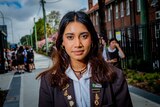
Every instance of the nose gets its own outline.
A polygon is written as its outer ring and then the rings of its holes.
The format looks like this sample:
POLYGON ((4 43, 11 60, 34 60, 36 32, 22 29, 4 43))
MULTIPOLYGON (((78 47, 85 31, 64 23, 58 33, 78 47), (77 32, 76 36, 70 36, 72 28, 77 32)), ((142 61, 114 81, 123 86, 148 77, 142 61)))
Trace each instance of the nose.
POLYGON ((81 47, 82 45, 80 38, 76 38, 75 43, 75 47, 81 47))

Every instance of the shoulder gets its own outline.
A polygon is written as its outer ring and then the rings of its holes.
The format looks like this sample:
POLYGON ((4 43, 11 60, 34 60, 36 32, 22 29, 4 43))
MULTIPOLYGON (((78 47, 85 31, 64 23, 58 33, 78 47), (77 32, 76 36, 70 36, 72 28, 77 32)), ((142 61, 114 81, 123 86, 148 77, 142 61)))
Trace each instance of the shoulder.
POLYGON ((49 83, 49 79, 51 74, 47 71, 45 71, 40 74, 41 81, 45 81, 45 82, 49 83))
POLYGON ((113 73, 114 71, 116 75, 114 81, 111 83, 116 86, 117 85, 121 85, 124 80, 125 82, 125 77, 123 71, 120 69, 112 65, 110 65, 110 66, 113 71, 113 73))
POLYGON ((40 86, 43 87, 47 87, 51 86, 50 83, 51 83, 50 80, 51 74, 47 71, 45 71, 41 73, 37 76, 37 80, 39 78, 41 80, 40 84, 41 82, 40 86))

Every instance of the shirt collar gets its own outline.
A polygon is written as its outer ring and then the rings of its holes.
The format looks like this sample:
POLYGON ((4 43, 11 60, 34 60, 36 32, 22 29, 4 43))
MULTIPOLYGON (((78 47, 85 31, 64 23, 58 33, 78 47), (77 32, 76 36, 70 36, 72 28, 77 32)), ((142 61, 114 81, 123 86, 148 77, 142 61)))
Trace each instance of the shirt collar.
MULTIPOLYGON (((74 72, 71 68, 70 64, 69 66, 66 71, 67 72, 65 72, 68 77, 73 80, 78 81, 79 81, 74 72)), ((89 65, 88 63, 87 68, 86 72, 85 72, 80 80, 83 79, 87 79, 91 77, 91 71, 90 67, 91 69, 90 64, 89 65)))
POLYGON ((117 51, 116 50, 116 48, 113 49, 113 50, 109 47, 108 46, 108 51, 111 52, 117 51))

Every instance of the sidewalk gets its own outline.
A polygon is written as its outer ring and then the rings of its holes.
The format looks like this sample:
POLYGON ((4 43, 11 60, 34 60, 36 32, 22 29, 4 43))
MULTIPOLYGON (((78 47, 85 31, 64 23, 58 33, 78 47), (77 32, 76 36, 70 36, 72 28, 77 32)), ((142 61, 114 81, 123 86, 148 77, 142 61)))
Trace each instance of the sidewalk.
POLYGON ((0 87, 3 87, 3 89, 9 90, 6 100, 3 107, 38 107, 39 90, 40 80, 37 80, 35 79, 38 74, 46 69, 50 66, 51 62, 51 60, 47 57, 45 57, 41 55, 35 53, 35 62, 36 70, 33 70, 32 73, 25 72, 24 74, 20 74, 14 75, 14 72, 10 72, 5 74, 1 74, 0 77, 0 87), (5 78, 6 79, 1 79, 1 77, 5 78), (2 82, 2 86, 1 84, 2 82))
MULTIPOLYGON (((38 107, 39 89, 40 84, 40 80, 37 80, 35 79, 38 74, 46 69, 50 66, 51 62, 51 60, 47 57, 37 54, 35 54, 35 60, 36 70, 35 70, 31 73, 26 72, 26 73, 18 75, 14 75, 14 72, 12 72, 4 74, 0 74, 0 88, 4 89, 5 90, 9 90, 5 103, 3 107, 38 107)), ((135 91, 138 91, 136 95, 132 88, 134 87, 130 86, 129 85, 130 93, 133 104, 134 107, 160 107, 160 104, 159 104, 140 96, 138 92, 142 93, 138 90, 135 91)), ((148 95, 150 95, 149 93, 148 95)), ((152 99, 152 96, 151 97, 152 99)))

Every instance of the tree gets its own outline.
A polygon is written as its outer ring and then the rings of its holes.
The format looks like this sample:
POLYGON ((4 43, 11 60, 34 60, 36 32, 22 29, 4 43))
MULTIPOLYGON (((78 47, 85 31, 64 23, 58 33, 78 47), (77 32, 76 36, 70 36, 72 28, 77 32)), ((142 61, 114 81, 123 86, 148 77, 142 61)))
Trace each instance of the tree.
POLYGON ((60 15, 59 11, 51 11, 49 15, 47 15, 48 23, 53 27, 54 31, 58 29, 58 27, 60 20, 60 15))
POLYGON ((20 40, 20 43, 23 45, 29 45, 29 36, 31 35, 27 35, 23 36, 20 40))
MULTIPOLYGON (((48 19, 46 26, 47 37, 48 36, 49 36, 56 32, 57 30, 57 26, 59 25, 60 19, 60 15, 59 11, 51 11, 51 13, 47 15, 47 19, 48 19)), ((41 17, 36 23, 37 33, 37 40, 39 41, 45 38, 44 35, 44 21, 41 17)), ((35 31, 33 26, 33 33, 34 35, 34 31, 35 31)), ((33 40, 35 40, 35 38, 33 35, 33 40)))
MULTIPOLYGON (((59 11, 51 11, 51 13, 47 15, 48 22, 47 22, 46 26, 46 30, 47 36, 49 36, 55 33, 55 31, 56 33, 58 28, 57 26, 59 25, 60 19, 60 15, 59 11)), ((45 38, 44 33, 44 20, 41 18, 40 17, 36 23, 35 21, 36 26, 37 36, 37 41, 39 41, 45 38)), ((23 36, 20 40, 21 44, 25 45, 30 44, 31 40, 30 42, 30 39, 28 39, 32 34, 33 46, 35 46, 35 38, 34 33, 35 35, 34 25, 33 28, 31 35, 27 35, 23 36)))

